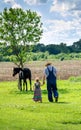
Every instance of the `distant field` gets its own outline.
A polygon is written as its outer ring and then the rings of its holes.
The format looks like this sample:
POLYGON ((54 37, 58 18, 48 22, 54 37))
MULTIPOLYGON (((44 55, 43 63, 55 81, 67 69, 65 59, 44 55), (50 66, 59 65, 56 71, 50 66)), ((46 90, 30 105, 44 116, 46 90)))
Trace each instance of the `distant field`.
MULTIPOLYGON (((67 61, 63 60, 65 61, 51 61, 53 65, 57 68, 58 75, 58 79, 67 79, 71 76, 80 76, 81 74, 81 61, 79 60, 65 60, 67 61)), ((19 77, 17 77, 18 75, 15 77, 12 76, 13 68, 14 67, 16 66, 12 63, 10 62, 0 62, 0 81, 8 81, 15 80, 19 77)), ((41 80, 43 73, 43 69, 44 71, 45 63, 48 61, 32 61, 34 62, 29 62, 25 64, 25 67, 29 67, 31 69, 32 73, 32 79, 33 79, 37 76, 39 76, 41 80)))

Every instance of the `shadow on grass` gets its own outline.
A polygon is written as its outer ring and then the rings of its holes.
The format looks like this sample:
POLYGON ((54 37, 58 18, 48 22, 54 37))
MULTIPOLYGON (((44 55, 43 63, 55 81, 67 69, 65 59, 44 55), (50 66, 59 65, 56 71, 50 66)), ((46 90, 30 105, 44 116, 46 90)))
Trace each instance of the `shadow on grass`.
MULTIPOLYGON (((59 89, 58 91, 63 94, 69 93, 69 90, 65 89, 59 89)), ((42 92, 43 94, 47 94, 47 90, 42 90, 42 92)))
MULTIPOLYGON (((32 94, 34 92, 29 90, 27 91, 25 91, 21 90, 23 91, 17 90, 13 92, 16 92, 14 93, 21 94, 32 94)), ((69 93, 69 91, 65 89, 60 89, 59 92, 63 94, 69 93)), ((47 90, 42 90, 42 94, 47 94, 47 90)))
POLYGON ((72 121, 64 121, 61 123, 66 125, 67 124, 73 124, 74 125, 81 124, 81 121, 74 121, 76 122, 72 121))
POLYGON ((33 94, 33 91, 28 90, 28 91, 23 90, 25 91, 16 90, 14 91, 10 91, 10 94, 20 94, 18 95, 25 94, 33 94))
MULTIPOLYGON (((21 90, 23 91, 18 90, 14 90, 16 91, 12 90, 11 89, 10 94, 33 94, 34 92, 29 90, 27 91, 23 90, 25 91, 21 90)), ((47 90, 42 90, 42 94, 47 94, 47 90)))
POLYGON ((59 92, 63 94, 69 93, 69 90, 65 89, 59 89, 59 92))
POLYGON ((42 94, 47 94, 47 90, 42 90, 42 94))
POLYGON ((61 104, 69 104, 71 102, 61 102, 59 101, 56 103, 61 104))
POLYGON ((52 102, 46 101, 48 102, 41 102, 44 104, 65 104, 69 104, 69 102, 59 102, 59 101, 56 103, 57 102, 52 102))

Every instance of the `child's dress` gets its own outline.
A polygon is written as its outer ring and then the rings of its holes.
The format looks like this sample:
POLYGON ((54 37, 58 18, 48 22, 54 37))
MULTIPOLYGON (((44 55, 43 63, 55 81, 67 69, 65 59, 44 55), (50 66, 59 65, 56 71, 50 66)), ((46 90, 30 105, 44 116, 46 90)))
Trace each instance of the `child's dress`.
POLYGON ((42 102, 41 92, 40 83, 41 82, 36 82, 34 85, 35 89, 34 90, 34 95, 33 99, 34 101, 38 101, 42 102))

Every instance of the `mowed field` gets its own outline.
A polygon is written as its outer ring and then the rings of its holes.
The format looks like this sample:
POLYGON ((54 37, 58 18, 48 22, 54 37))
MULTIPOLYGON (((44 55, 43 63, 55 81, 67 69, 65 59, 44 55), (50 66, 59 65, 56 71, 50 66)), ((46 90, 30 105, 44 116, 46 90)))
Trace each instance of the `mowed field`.
MULTIPOLYGON (((79 60, 65 60, 67 61, 63 60, 65 61, 50 61, 57 69, 57 75, 58 79, 67 79, 72 76, 80 76, 81 74, 81 61, 79 60)), ((14 63, 8 62, 0 62, 0 81, 9 81, 13 80, 11 81, 18 79, 18 75, 17 74, 14 78, 12 75, 13 71, 13 67, 17 67, 16 66, 14 63)), ((25 67, 27 67, 31 69, 32 75, 32 79, 35 79, 36 76, 39 76, 40 79, 42 79, 43 73, 45 66, 45 64, 48 62, 46 61, 31 61, 33 62, 29 62, 25 63, 25 67)))

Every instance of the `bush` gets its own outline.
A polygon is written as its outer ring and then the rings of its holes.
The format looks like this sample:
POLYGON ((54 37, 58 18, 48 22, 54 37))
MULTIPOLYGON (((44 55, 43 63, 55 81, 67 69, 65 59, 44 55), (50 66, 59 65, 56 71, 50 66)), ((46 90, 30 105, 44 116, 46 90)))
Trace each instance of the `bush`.
POLYGON ((69 78, 69 81, 74 82, 81 82, 81 76, 78 76, 76 77, 73 76, 69 78))

